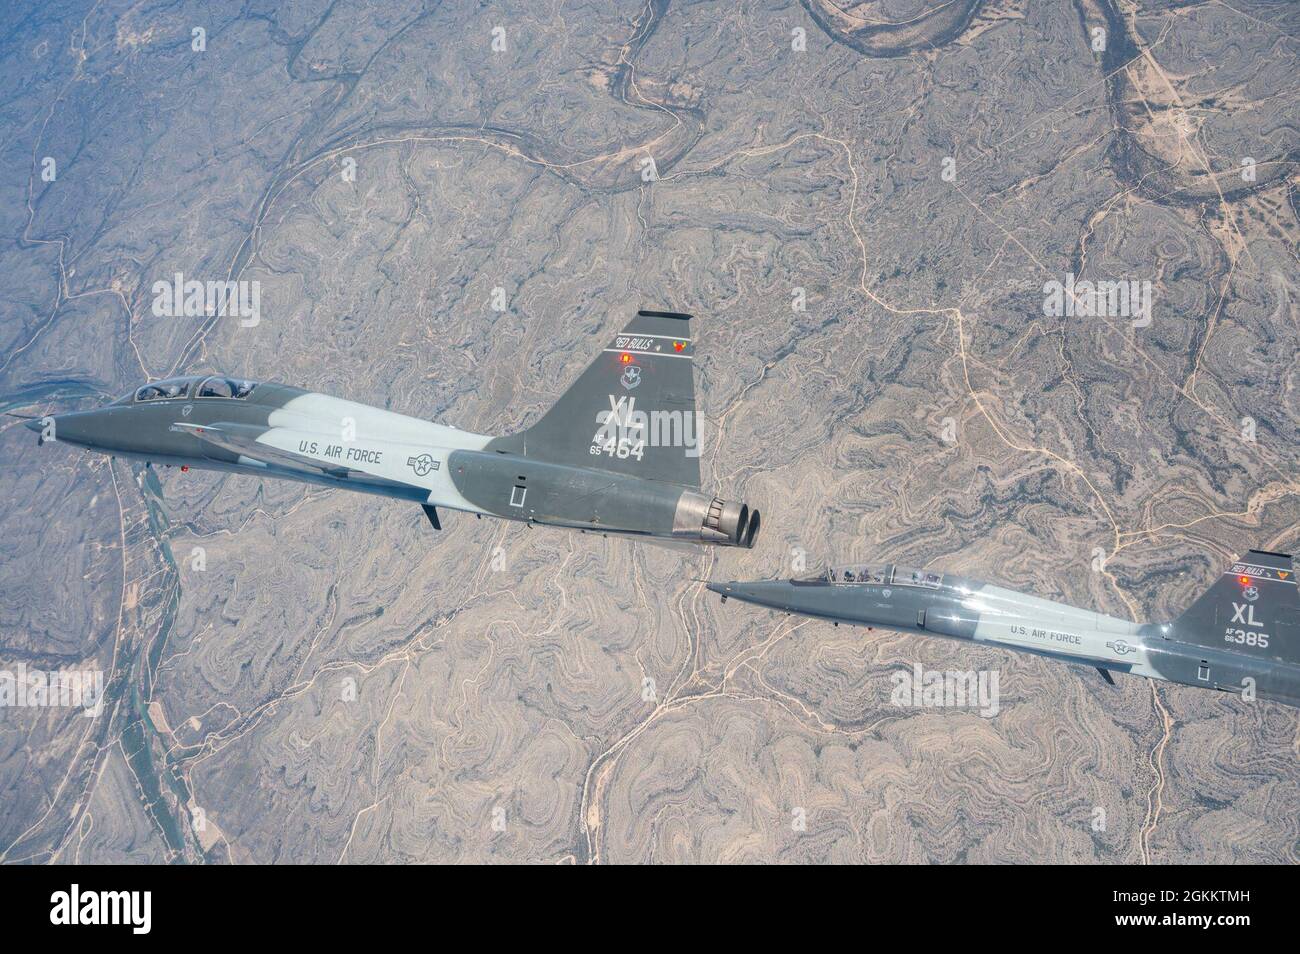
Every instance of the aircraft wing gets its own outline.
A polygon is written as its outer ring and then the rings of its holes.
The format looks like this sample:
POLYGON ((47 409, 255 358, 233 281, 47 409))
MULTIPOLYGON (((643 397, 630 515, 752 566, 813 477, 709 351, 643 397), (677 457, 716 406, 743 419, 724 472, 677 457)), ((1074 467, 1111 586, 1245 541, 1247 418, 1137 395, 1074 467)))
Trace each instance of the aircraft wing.
POLYGON ((284 450, 257 440, 267 429, 243 424, 220 422, 215 424, 203 425, 176 422, 171 425, 172 430, 190 434, 202 442, 221 448, 231 453, 267 464, 317 474, 335 479, 346 479, 369 478, 367 474, 347 467, 328 465, 309 457, 284 450))

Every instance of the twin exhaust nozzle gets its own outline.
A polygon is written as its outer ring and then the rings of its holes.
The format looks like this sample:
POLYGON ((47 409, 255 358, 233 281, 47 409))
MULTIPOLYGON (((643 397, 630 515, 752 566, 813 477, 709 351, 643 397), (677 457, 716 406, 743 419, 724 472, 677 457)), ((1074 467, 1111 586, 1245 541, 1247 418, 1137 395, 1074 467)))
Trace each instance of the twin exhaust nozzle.
POLYGON ((674 519, 673 537, 688 537, 723 546, 753 548, 761 523, 760 511, 749 509, 748 504, 724 501, 719 498, 710 498, 696 492, 686 491, 679 498, 674 519))
POLYGON ((757 509, 751 510, 745 503, 725 502, 718 498, 713 498, 704 522, 704 528, 725 538, 730 545, 753 548, 761 521, 760 513, 757 509))

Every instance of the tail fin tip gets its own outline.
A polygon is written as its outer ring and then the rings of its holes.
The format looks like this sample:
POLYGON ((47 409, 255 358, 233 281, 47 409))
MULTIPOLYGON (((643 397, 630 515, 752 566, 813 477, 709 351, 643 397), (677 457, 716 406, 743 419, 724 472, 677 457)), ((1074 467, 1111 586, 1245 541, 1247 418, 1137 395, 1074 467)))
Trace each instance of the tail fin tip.
POLYGON ((1293 561, 1293 555, 1270 551, 1253 549, 1247 552, 1250 555, 1275 558, 1287 561, 1293 561))
POLYGON ((691 314, 678 312, 642 309, 637 312, 638 317, 666 318, 689 321, 695 317, 691 314))

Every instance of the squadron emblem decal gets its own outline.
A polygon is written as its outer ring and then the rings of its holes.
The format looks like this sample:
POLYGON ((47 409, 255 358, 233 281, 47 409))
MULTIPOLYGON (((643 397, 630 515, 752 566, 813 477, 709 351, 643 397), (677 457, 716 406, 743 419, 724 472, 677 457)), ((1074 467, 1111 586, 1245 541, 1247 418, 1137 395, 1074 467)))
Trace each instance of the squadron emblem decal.
POLYGON ((418 477, 423 477, 432 472, 440 469, 440 462, 427 453, 425 453, 417 457, 413 456, 408 458, 406 463, 414 472, 418 477))
POLYGON ((631 390, 637 387, 641 382, 641 371, 639 367, 635 365, 628 365, 625 369, 619 383, 627 390, 631 390))

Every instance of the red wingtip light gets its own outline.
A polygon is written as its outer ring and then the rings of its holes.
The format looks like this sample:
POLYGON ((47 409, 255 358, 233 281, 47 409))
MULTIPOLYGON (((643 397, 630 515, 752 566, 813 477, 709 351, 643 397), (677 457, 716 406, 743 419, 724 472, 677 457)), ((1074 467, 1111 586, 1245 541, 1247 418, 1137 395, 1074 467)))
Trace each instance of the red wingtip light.
POLYGON ((182 465, 181 470, 183 473, 188 472, 190 466, 186 465, 182 465))

